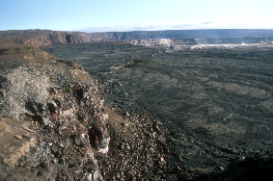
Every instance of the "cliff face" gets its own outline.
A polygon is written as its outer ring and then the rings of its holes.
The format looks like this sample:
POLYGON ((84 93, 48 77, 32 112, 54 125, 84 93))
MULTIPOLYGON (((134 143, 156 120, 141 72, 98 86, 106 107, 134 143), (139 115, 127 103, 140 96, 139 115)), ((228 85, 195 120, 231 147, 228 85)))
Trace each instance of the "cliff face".
POLYGON ((49 46, 63 45, 67 45, 71 44, 72 45, 89 43, 102 42, 121 41, 125 40, 123 36, 118 36, 117 33, 97 33, 93 34, 73 32, 50 32, 50 33, 42 35, 30 37, 20 38, 17 39, 16 42, 22 45, 32 46, 36 47, 49 46))
POLYGON ((75 38, 75 34, 74 36, 71 34, 69 35, 63 32, 55 32, 48 34, 39 36, 22 38, 16 41, 20 44, 37 47, 45 46, 62 45, 73 43, 77 43, 82 42, 81 38, 79 36, 76 40, 75 38))

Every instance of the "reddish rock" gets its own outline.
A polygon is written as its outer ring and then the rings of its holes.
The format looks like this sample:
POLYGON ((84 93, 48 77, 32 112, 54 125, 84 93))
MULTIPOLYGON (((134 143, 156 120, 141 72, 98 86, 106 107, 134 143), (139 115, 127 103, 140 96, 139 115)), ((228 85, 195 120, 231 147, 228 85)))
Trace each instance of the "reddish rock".
POLYGON ((15 139, 16 138, 20 140, 22 140, 24 138, 20 135, 15 135, 15 139))

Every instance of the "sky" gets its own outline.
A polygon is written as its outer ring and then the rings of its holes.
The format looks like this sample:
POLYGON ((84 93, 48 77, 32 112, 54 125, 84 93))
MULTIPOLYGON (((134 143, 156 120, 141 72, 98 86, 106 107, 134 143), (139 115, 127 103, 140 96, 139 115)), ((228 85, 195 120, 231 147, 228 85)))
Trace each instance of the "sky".
POLYGON ((60 30, 69 31, 85 30, 92 31, 110 31, 146 30, 183 29, 273 29, 273 0, 0 0, 0 30, 42 29, 60 30))

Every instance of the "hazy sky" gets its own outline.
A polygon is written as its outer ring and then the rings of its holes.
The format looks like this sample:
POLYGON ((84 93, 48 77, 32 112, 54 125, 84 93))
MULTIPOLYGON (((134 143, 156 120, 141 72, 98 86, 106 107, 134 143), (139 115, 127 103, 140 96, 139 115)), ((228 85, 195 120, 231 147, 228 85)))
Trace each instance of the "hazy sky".
POLYGON ((77 30, 92 27, 116 27, 116 29, 122 29, 122 26, 134 26, 158 29, 180 29, 224 28, 273 28, 273 0, 0 0, 0 30, 19 29, 36 29, 69 30, 77 30))

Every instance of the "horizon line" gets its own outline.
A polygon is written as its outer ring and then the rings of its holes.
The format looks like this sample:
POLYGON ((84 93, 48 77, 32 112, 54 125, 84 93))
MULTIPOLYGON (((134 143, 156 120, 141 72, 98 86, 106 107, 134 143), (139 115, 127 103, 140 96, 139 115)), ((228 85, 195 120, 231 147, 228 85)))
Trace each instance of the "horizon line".
POLYGON ((90 32, 82 30, 57 30, 47 29, 36 28, 32 29, 14 29, 0 30, 0 32, 9 31, 44 31, 61 32, 66 32, 83 33, 110 33, 135 32, 152 32, 169 31, 190 31, 215 30, 273 30, 273 28, 210 28, 190 29, 169 29, 151 30, 131 30, 125 31, 127 30, 107 31, 98 31, 90 32))

